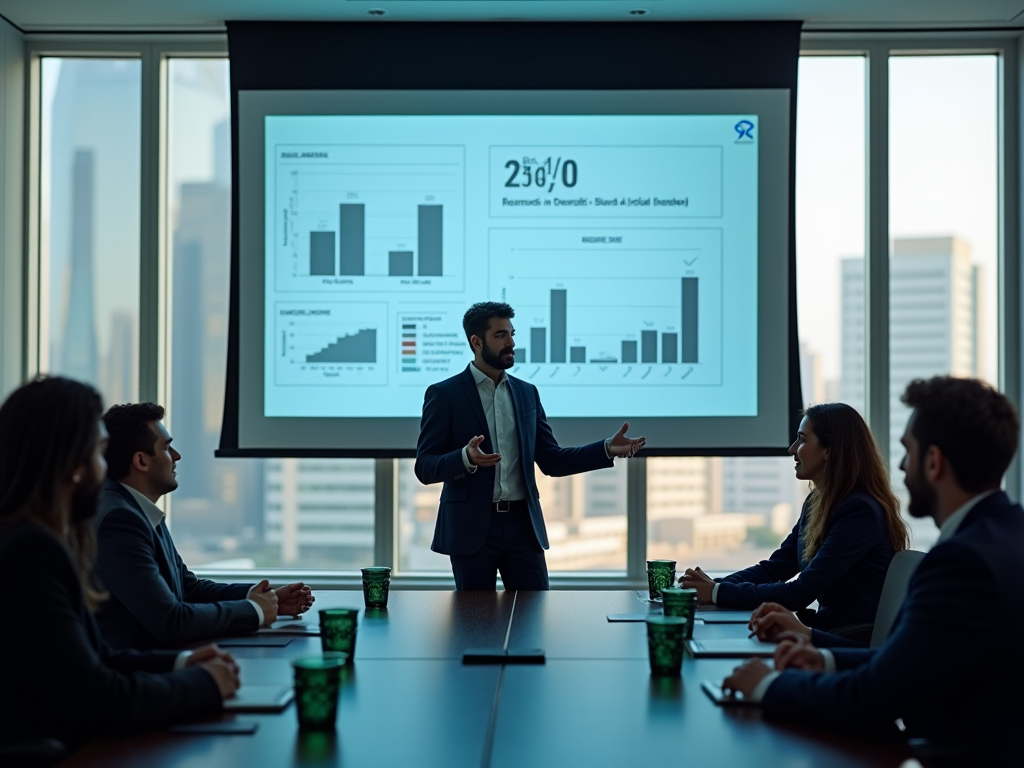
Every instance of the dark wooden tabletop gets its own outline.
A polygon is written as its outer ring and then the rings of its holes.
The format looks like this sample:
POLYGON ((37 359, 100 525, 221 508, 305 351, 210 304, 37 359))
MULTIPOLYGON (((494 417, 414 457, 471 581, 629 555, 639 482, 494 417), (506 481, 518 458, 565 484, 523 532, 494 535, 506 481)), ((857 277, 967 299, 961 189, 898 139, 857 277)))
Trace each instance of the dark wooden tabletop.
MULTIPOLYGON (((331 766, 387 768, 531 767, 695 765, 702 766, 873 766, 897 768, 910 753, 901 745, 867 742, 764 721, 758 709, 716 707, 699 687, 703 679, 721 680, 738 661, 685 658, 681 678, 652 678, 647 661, 646 630, 642 622, 608 623, 607 614, 646 612, 651 607, 631 592, 474 593, 395 591, 385 611, 361 610, 355 661, 344 674, 337 729, 333 735, 303 733, 298 730, 294 703, 278 715, 239 714, 238 719, 259 722, 256 735, 173 735, 165 729, 128 738, 101 740, 84 747, 63 764, 69 768, 276 766, 331 766), (547 656, 544 666, 466 666, 460 660, 466 647, 504 647, 542 648, 547 656)), ((297 637, 285 647, 234 647, 244 685, 290 683, 292 658, 320 652, 319 637, 297 637)), ((314 608, 362 606, 362 594, 355 591, 325 591, 317 593, 314 608)), ((746 626, 696 624, 696 637, 744 637, 746 626)))

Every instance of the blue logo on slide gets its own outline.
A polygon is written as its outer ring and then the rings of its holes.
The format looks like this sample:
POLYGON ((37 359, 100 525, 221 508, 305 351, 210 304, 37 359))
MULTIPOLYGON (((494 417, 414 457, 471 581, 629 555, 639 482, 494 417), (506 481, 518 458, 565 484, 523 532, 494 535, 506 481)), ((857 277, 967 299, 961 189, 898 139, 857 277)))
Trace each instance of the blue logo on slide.
POLYGON ((738 133, 737 143, 744 142, 753 142, 754 140, 753 131, 755 127, 754 123, 745 119, 738 122, 734 127, 734 130, 738 133))

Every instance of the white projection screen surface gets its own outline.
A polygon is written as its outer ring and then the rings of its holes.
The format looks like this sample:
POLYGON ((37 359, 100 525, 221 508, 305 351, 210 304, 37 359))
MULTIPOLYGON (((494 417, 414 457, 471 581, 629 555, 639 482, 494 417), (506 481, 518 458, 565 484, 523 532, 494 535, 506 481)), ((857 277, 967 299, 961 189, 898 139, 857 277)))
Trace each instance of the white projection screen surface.
POLYGON ((334 451, 341 455, 407 455, 415 448, 425 388, 464 370, 473 357, 462 327, 463 312, 476 301, 506 301, 515 309, 516 363, 508 373, 535 384, 558 441, 567 446, 610 436, 627 420, 631 435, 644 435, 653 454, 778 450, 789 443, 790 91, 782 89, 710 91, 240 91, 238 97, 239 313, 239 450, 334 451))

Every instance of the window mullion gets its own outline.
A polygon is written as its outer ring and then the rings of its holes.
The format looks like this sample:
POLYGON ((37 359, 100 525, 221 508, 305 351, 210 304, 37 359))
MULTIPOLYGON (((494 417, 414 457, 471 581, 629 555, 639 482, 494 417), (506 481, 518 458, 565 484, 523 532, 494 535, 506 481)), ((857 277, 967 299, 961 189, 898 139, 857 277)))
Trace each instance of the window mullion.
POLYGON ((887 45, 876 44, 869 47, 867 62, 867 181, 866 185, 867 251, 865 262, 866 352, 866 415, 876 441, 888 465, 890 446, 889 251, 889 52, 887 45))

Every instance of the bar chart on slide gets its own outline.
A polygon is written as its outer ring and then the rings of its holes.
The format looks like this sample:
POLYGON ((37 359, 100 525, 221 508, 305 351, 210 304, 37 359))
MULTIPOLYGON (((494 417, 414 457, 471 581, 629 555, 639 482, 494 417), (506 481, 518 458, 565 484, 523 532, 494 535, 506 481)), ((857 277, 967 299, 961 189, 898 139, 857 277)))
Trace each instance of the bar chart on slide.
POLYGON ((721 232, 714 229, 579 229, 490 230, 490 290, 516 309, 516 374, 522 378, 543 380, 547 385, 677 385, 714 386, 722 383, 722 309, 721 232), (628 275, 621 267, 628 262, 628 275))
POLYGON ((461 290, 464 285, 464 149, 460 146, 377 146, 319 145, 315 147, 277 146, 276 151, 274 258, 275 284, 278 291, 372 291, 461 290))
POLYGON ((387 384, 386 341, 388 332, 386 303, 366 303, 291 302, 276 304, 274 350, 275 384, 283 386, 324 385, 355 386, 378 386, 387 384))

